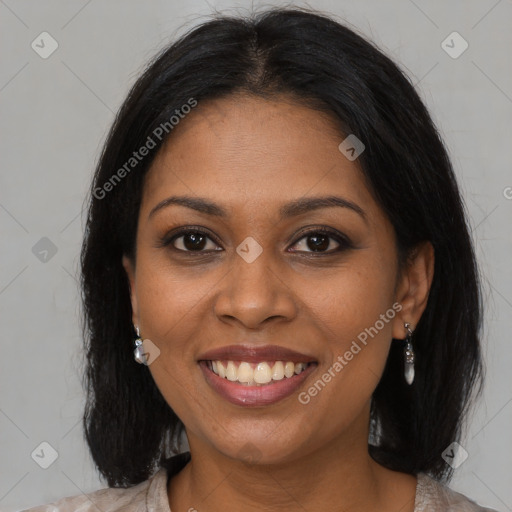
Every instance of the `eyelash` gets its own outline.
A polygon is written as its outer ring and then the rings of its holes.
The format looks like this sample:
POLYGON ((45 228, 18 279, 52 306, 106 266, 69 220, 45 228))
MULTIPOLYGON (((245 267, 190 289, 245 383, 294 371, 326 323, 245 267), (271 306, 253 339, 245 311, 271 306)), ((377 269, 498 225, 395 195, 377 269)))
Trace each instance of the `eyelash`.
MULTIPOLYGON (((292 246, 297 244, 302 239, 314 234, 320 234, 325 235, 335 240, 340 246, 327 252, 301 251, 292 251, 302 256, 306 254, 313 257, 330 256, 337 254, 343 251, 354 247, 351 241, 344 235, 333 230, 322 227, 310 229, 300 232, 292 246)), ((184 235, 191 234, 200 234, 205 236, 215 243, 220 246, 220 243, 206 230, 198 226, 192 226, 172 234, 164 236, 159 242, 157 247, 169 247, 174 251, 185 254, 191 257, 204 256, 216 252, 220 252, 217 250, 211 250, 189 251, 177 248, 172 246, 173 242, 184 235)))

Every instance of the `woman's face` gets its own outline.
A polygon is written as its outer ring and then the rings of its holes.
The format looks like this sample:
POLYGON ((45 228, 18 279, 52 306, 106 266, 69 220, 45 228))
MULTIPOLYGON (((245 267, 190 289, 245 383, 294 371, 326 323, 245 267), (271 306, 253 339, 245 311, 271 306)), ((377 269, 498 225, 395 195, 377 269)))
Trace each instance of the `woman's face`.
MULTIPOLYGON (((165 400, 184 423, 192 450, 197 446, 240 460, 250 454, 264 464, 281 462, 346 440, 344 451, 366 443, 370 400, 384 368, 392 337, 405 338, 404 320, 416 324, 429 291, 421 261, 399 277, 394 229, 367 189, 356 160, 350 161, 338 148, 344 138, 325 115, 284 99, 271 101, 251 96, 232 96, 200 104, 176 127, 146 176, 138 224, 136 267, 126 258, 122 259, 131 283, 133 318, 144 339, 149 339, 161 352, 148 367, 165 400), (222 379, 199 361, 205 352, 233 345, 260 348, 271 344, 298 352, 314 363, 290 385, 270 355, 256 371, 265 380, 274 371, 276 380, 262 386, 242 400, 244 384, 223 379, 227 395, 219 393, 213 383, 222 379), (161 204, 172 196, 201 197, 226 213, 222 216, 173 203, 161 204), (343 206, 289 208, 304 201, 327 196, 339 197, 343 206), (201 239, 197 227, 206 232, 201 239), (185 228, 193 233, 177 234, 185 228), (279 399, 284 388, 289 394, 279 399)), ((243 355, 233 362, 236 373, 243 355)))

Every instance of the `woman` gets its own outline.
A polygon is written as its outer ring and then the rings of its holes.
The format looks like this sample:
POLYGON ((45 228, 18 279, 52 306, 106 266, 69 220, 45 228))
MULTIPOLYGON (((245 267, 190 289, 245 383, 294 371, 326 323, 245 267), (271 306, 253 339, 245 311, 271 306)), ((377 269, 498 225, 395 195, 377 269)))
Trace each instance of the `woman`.
POLYGON ((467 454, 459 442, 469 407, 481 390, 482 367, 480 347, 481 303, 478 273, 463 206, 449 158, 425 107, 400 69, 369 42, 326 16, 296 9, 272 9, 250 19, 221 17, 199 26, 160 54, 132 88, 111 130, 95 174, 82 253, 82 281, 85 310, 88 399, 84 416, 85 435, 94 461, 111 488, 68 498, 33 510, 271 511, 275 510, 418 511, 488 510, 445 485, 467 454), (179 442, 185 433, 188 451, 179 442))

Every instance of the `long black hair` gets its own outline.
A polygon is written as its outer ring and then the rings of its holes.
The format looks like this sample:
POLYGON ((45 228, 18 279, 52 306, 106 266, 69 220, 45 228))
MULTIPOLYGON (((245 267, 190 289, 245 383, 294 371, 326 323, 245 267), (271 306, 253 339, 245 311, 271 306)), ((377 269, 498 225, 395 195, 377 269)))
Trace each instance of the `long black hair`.
POLYGON ((412 474, 425 471, 437 479, 449 481, 453 471, 441 454, 453 441, 460 440, 469 407, 482 390, 483 372, 479 342, 482 310, 479 277, 465 210, 447 152, 437 130, 409 78, 382 51, 349 28, 323 14, 296 8, 277 8, 246 16, 217 16, 191 30, 156 56, 138 79, 118 113, 106 141, 91 186, 87 223, 81 256, 86 366, 84 377, 87 399, 83 420, 85 436, 94 461, 109 486, 132 486, 145 480, 172 455, 179 452, 183 424, 162 397, 147 368, 134 363, 132 314, 127 276, 121 263, 124 253, 136 260, 135 239, 144 176, 164 140, 169 137, 178 118, 205 99, 221 98, 239 92, 269 97, 282 94, 328 113, 339 122, 341 136, 354 133, 366 146, 358 161, 371 191, 395 228, 399 260, 404 262, 410 249, 423 240, 430 241, 435 251, 435 270, 427 306, 415 330, 413 341, 417 356, 415 384, 408 386, 403 378, 401 345, 392 343, 384 372, 371 400, 369 453, 377 462, 391 469, 412 474), (142 146, 151 147, 144 158, 133 157, 142 146))

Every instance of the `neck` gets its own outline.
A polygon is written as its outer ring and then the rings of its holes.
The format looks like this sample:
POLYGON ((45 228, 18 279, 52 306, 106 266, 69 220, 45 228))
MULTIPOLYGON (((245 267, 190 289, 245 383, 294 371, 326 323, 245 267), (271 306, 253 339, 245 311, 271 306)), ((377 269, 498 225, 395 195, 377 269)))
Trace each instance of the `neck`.
POLYGON ((172 512, 183 510, 207 512, 224 512, 228 510, 243 510, 247 512, 276 511, 299 509, 315 511, 324 510, 338 510, 346 512, 359 512, 371 510, 413 512, 416 482, 414 477, 386 469, 375 462, 368 454, 368 430, 358 421, 343 435, 312 449, 303 446, 299 455, 274 464, 250 463, 226 456, 194 436, 188 434, 191 456, 191 460, 179 474, 172 478, 169 484, 169 500, 172 512))

